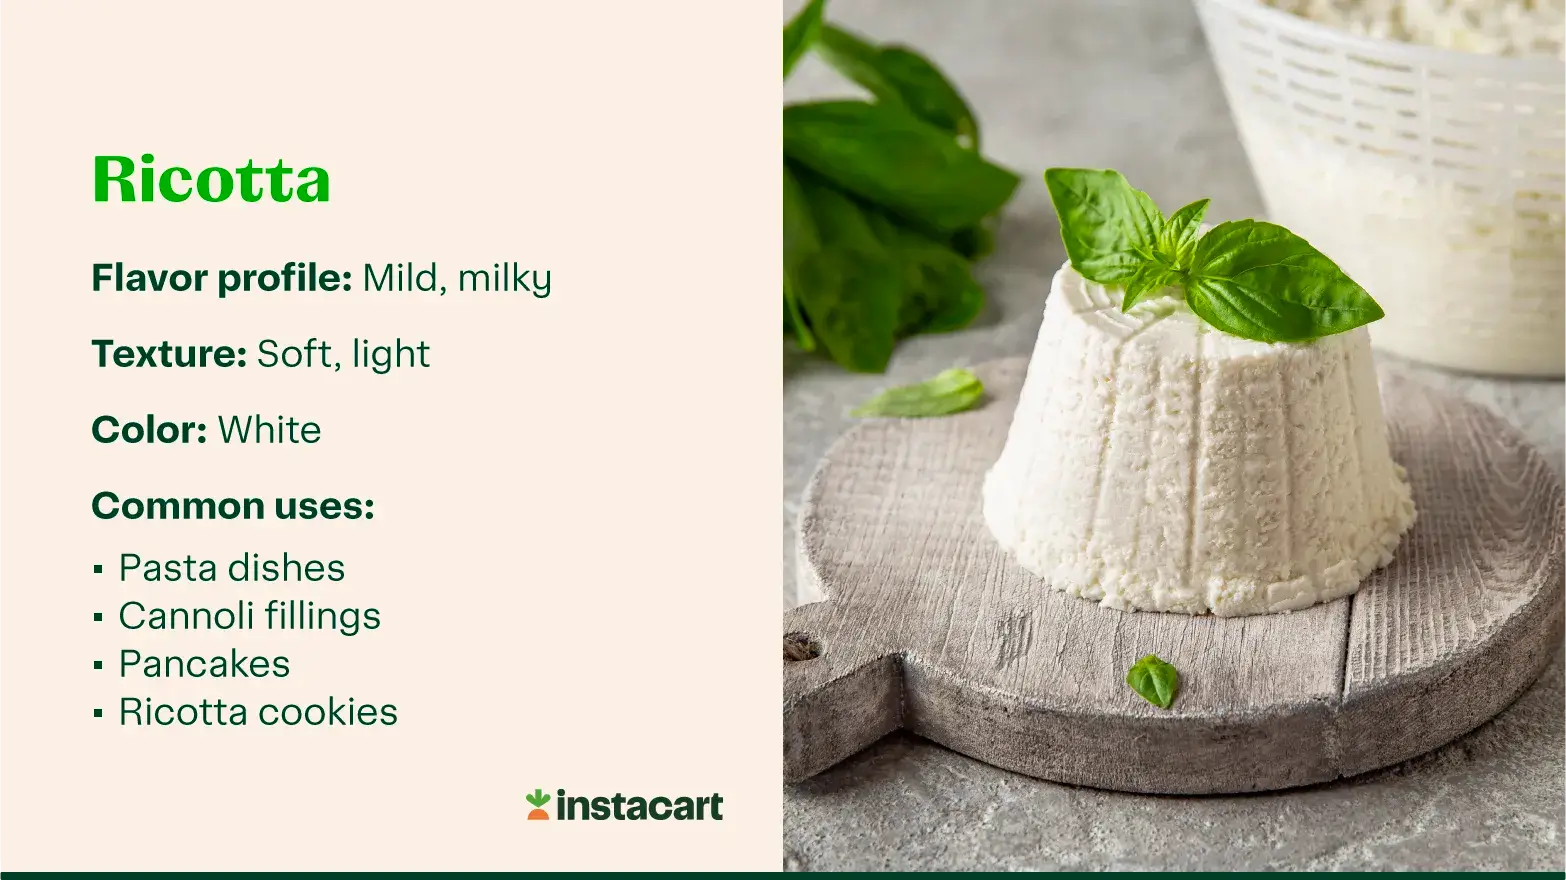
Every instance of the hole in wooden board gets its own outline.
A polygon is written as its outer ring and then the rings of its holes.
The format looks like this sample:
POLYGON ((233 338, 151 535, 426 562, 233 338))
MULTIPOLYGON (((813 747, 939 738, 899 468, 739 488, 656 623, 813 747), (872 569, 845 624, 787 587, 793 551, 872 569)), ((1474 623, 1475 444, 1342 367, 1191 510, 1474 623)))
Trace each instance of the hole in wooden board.
POLYGON ((801 632, 794 632, 783 635, 783 658, 785 662, 796 662, 807 661, 819 657, 822 652, 821 645, 808 634, 801 632))

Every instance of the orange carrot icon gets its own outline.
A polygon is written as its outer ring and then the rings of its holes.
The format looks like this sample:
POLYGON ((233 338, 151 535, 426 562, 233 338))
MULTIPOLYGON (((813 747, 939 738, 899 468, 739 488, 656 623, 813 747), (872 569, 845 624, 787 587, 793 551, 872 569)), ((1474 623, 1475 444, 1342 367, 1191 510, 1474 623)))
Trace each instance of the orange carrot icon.
POLYGON ((526 800, 533 805, 534 809, 527 816, 527 820, 549 820, 549 814, 542 807, 551 799, 551 795, 544 793, 540 787, 533 793, 525 795, 526 800))

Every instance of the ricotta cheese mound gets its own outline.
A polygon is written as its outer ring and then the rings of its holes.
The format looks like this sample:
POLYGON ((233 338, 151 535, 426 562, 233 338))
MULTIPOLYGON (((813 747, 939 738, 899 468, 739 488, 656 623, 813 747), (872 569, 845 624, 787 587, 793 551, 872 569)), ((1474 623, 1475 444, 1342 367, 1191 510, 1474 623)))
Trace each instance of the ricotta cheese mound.
POLYGON ((1368 335, 1363 327, 1305 344, 1267 344, 1230 336, 1203 323, 1175 296, 1154 297, 1121 314, 1121 291, 1088 282, 1067 264, 1055 276, 1036 347, 1003 452, 985 478, 982 513, 1001 546, 1053 588, 1112 608, 1232 616, 1294 610, 1352 594, 1368 573, 1388 562, 1416 515, 1405 471, 1391 459, 1368 335))

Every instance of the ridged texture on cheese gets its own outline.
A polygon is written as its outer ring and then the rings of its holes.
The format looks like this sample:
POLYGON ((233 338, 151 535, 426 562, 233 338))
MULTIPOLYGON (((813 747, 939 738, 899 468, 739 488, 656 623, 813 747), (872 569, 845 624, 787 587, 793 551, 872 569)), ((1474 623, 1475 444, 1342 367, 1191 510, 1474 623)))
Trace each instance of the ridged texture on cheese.
POLYGON ((1160 297, 1120 313, 1120 292, 1087 282, 1067 265, 1056 275, 1036 348, 1003 453, 986 478, 983 513, 995 537, 1020 563, 1056 589, 1121 609, 1240 615, 1297 609, 1351 594, 1369 572, 1387 563, 1415 514, 1404 472, 1391 458, 1367 333, 1363 328, 1302 345, 1261 343, 1230 336, 1203 324, 1175 297, 1160 297))

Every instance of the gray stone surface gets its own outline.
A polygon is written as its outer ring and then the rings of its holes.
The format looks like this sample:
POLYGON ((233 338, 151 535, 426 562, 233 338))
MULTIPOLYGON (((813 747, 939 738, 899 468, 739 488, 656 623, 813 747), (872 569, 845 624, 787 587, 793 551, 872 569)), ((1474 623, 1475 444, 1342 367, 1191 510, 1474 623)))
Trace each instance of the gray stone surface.
MULTIPOLYGON (((1133 868, 1164 869, 1325 868, 1357 869, 1464 868, 1562 869, 1566 668, 1558 659, 1516 704, 1479 730, 1424 757, 1362 777, 1278 794, 1195 798, 1136 796, 1047 783, 996 769, 904 734, 889 738, 823 775, 785 790, 785 866, 797 869, 1133 868)), ((934 57, 961 86, 981 119, 986 153, 1027 176, 999 231, 997 252, 979 268, 991 304, 971 329, 904 342, 887 376, 854 376, 816 358, 790 353, 785 362, 784 608, 794 606, 793 530, 801 494, 821 453, 847 426, 850 407, 886 385, 924 378, 946 367, 1030 352, 1051 273, 1065 259, 1038 171, 1055 164, 1117 167, 1162 205, 1212 197, 1211 220, 1261 215, 1262 207, 1191 8, 1179 0, 834 0, 830 17, 880 39, 909 42, 934 57)), ((1562 383, 1456 376, 1383 357, 1417 379, 1458 392, 1512 420, 1561 470, 1566 444, 1562 383)), ((813 58, 805 60, 785 90, 790 99, 854 94, 813 58)))

